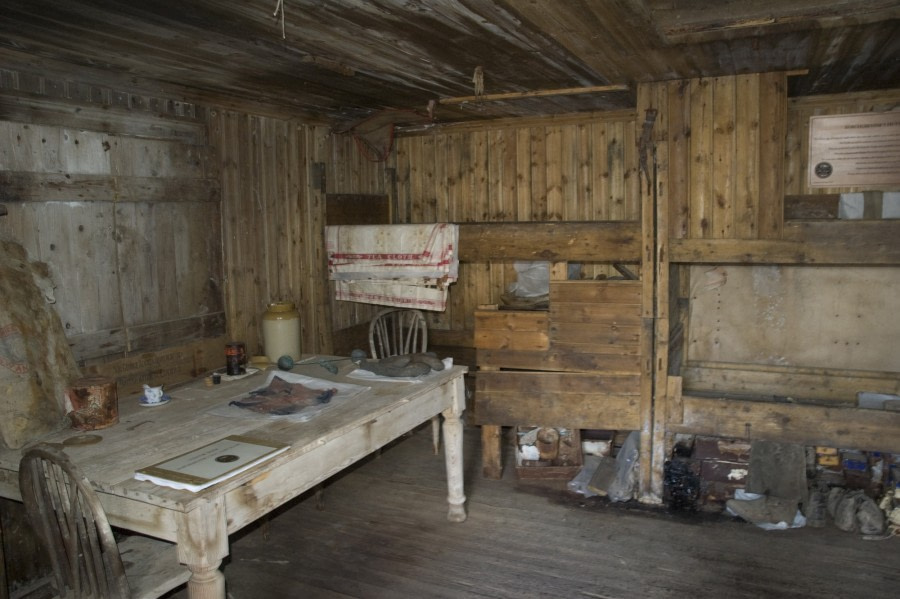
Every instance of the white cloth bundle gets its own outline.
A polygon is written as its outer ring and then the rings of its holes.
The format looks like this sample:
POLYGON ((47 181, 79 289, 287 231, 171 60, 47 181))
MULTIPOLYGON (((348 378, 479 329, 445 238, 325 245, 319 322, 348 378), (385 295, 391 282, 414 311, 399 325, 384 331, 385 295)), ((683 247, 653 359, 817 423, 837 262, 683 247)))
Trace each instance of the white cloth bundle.
POLYGON ((330 279, 335 281, 336 299, 407 308, 442 311, 446 308, 447 286, 458 279, 458 225, 438 223, 429 224, 334 226, 326 227, 326 246, 330 279))

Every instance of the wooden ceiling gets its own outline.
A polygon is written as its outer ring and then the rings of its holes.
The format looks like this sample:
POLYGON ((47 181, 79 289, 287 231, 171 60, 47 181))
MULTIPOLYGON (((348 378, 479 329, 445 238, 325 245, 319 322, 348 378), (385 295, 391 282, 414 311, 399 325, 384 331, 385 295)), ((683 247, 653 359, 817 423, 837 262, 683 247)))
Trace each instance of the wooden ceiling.
POLYGON ((283 0, 283 20, 278 0, 4 0, 0 21, 0 68, 65 75, 74 72, 97 83, 175 94, 184 100, 258 109, 334 123, 353 122, 384 109, 398 109, 397 122, 420 122, 434 99, 433 119, 440 122, 629 108, 635 105, 635 87, 638 82, 778 70, 807 72, 791 78, 792 96, 895 87, 900 83, 900 2, 875 0, 461 0, 283 0), (484 95, 620 84, 627 90, 447 104, 440 99, 474 95, 477 67, 481 67, 484 95))

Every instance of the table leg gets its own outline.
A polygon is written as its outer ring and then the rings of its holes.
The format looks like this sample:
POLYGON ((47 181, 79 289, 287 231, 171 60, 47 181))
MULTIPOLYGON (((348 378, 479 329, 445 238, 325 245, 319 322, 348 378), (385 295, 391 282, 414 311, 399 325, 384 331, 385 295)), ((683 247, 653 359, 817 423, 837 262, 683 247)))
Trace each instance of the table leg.
POLYGON ((228 553, 227 523, 225 517, 224 500, 221 496, 209 500, 190 512, 181 514, 177 526, 177 549, 179 561, 187 566, 192 574, 187 584, 188 595, 190 599, 226 599, 224 574, 219 570, 222 560, 228 553))
POLYGON ((225 579, 224 575, 219 568, 221 560, 206 567, 188 565, 192 575, 187 584, 188 595, 190 599, 225 599, 226 595, 225 590, 225 579))
POLYGON ((465 499, 463 481, 463 425, 461 413, 457 409, 453 408, 444 412, 443 430, 447 476, 449 509, 448 520, 455 522, 462 522, 466 520, 465 499))

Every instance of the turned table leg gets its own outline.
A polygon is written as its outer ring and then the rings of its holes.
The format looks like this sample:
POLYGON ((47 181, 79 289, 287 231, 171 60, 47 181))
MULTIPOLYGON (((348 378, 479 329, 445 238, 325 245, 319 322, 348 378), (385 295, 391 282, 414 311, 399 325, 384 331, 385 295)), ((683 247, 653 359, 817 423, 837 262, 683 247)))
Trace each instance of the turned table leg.
POLYGON ((179 561, 187 566, 192 574, 187 584, 189 599, 226 599, 225 582, 224 574, 219 569, 223 559, 228 553, 227 525, 225 515, 224 498, 220 496, 211 498, 193 510, 179 515, 177 526, 177 549, 179 561))
POLYGON ((192 575, 187 584, 188 596, 192 599, 225 599, 226 595, 225 590, 225 579, 224 575, 219 568, 221 560, 206 567, 194 566, 189 565, 192 575))
POLYGON ((462 522, 466 520, 465 499, 463 481, 463 424, 461 415, 454 410, 446 410, 444 414, 443 428, 445 455, 447 475, 449 511, 448 520, 455 522, 462 522))
POLYGON ((463 436, 464 426, 462 418, 465 408, 465 397, 463 377, 461 376, 453 380, 447 391, 449 393, 450 407, 443 411, 443 430, 448 489, 448 501, 449 505, 448 520, 454 522, 462 522, 466 520, 465 501, 463 475, 463 436))

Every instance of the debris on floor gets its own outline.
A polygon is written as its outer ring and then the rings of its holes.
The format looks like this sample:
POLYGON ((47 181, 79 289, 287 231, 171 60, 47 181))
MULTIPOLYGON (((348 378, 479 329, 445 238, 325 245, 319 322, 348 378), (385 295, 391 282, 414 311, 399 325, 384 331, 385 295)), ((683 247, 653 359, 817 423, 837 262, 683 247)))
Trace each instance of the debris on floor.
POLYGON ((802 526, 818 527, 831 526, 872 539, 900 536, 900 454, 895 454, 817 446, 813 447, 764 441, 746 442, 741 440, 686 436, 677 437, 672 453, 665 465, 663 502, 670 511, 693 512, 724 512, 769 529, 784 529, 802 526))

